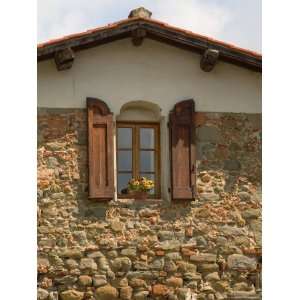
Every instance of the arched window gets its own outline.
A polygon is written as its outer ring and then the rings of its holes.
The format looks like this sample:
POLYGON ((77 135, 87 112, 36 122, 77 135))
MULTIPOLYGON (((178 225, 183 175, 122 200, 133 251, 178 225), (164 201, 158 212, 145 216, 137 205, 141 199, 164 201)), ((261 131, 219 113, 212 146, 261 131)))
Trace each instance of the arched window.
POLYGON ((145 101, 134 101, 125 104, 121 109, 120 114, 117 118, 117 185, 118 197, 131 197, 128 193, 127 186, 128 181, 132 178, 137 179, 143 177, 153 180, 155 184, 154 188, 150 191, 150 195, 154 198, 159 198, 161 186, 160 177, 160 108, 155 104, 145 101))

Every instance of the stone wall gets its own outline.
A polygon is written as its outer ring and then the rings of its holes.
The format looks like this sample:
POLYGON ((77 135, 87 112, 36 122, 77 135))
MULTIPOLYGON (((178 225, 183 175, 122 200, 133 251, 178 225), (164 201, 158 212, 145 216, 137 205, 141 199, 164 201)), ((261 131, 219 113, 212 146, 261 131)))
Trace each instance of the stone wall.
POLYGON ((199 197, 196 201, 173 203, 149 201, 137 202, 125 200, 106 203, 95 203, 87 200, 87 158, 86 111, 78 109, 39 109, 38 114, 38 298, 46 300, 60 299, 65 300, 95 299, 99 300, 128 299, 168 299, 172 300, 195 299, 203 300, 240 299, 259 299, 254 287, 260 279, 255 276, 261 244, 261 203, 260 199, 261 169, 260 151, 261 139, 260 115, 213 113, 202 113, 200 126, 197 130, 197 146, 198 164, 197 185, 199 197))

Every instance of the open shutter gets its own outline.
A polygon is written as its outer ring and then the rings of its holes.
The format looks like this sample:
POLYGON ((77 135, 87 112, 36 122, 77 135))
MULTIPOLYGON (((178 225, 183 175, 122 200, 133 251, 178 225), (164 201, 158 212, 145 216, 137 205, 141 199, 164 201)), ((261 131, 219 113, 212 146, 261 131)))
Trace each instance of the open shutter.
POLYGON ((182 101, 176 104, 174 108, 170 113, 169 118, 170 142, 171 168, 171 196, 173 200, 191 200, 195 198, 195 129, 193 120, 194 112, 194 102, 192 99, 182 101))
POLYGON ((94 98, 87 98, 88 122, 88 138, 89 170, 89 198, 103 200, 113 199, 114 195, 114 172, 113 155, 114 151, 113 146, 113 116, 105 102, 94 98))

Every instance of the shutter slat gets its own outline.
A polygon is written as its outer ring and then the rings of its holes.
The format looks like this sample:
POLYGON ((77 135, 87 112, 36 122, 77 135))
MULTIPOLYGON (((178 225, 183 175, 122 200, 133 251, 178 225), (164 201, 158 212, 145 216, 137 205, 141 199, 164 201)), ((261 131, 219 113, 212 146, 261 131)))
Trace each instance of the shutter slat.
POLYGON ((169 117, 170 127, 170 144, 171 166, 171 196, 173 200, 193 200, 195 197, 195 129, 193 120, 194 112, 194 100, 185 100, 176 104, 174 108, 170 113, 169 117))
POLYGON ((106 200, 114 199, 114 179, 113 172, 114 168, 113 161, 113 155, 114 151, 113 146, 113 116, 105 102, 94 98, 87 98, 88 120, 89 153, 89 198, 93 199, 106 200))

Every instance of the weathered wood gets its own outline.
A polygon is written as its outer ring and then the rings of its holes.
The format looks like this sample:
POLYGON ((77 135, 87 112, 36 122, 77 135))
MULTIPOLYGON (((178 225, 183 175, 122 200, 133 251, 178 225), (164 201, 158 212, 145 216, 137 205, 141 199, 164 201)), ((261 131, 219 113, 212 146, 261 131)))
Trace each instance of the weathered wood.
POLYGON ((219 50, 219 59, 221 60, 257 71, 261 72, 262 64, 261 58, 240 51, 222 44, 215 43, 204 38, 190 36, 186 33, 163 27, 153 22, 150 20, 131 20, 116 27, 103 29, 80 36, 61 41, 38 48, 38 61, 52 58, 57 50, 58 51, 70 47, 75 51, 86 49, 113 41, 131 36, 133 29, 142 28, 147 31, 147 38, 155 39, 174 46, 198 53, 203 53, 208 48, 219 50))
POLYGON ((172 200, 193 200, 195 197, 195 157, 195 130, 193 122, 194 108, 194 99, 182 101, 176 104, 174 108, 170 113, 169 118, 170 142, 171 168, 171 196, 172 200))
POLYGON ((96 98, 87 98, 88 124, 88 143, 89 165, 89 198, 96 200, 109 200, 114 198, 114 163, 113 159, 114 155, 113 136, 113 117, 106 103, 96 98))
POLYGON ((207 49, 204 53, 201 59, 200 64, 201 69, 205 72, 209 72, 212 71, 216 64, 219 56, 219 51, 214 49, 207 49))
POLYGON ((262 68, 262 62, 261 58, 252 56, 252 55, 239 51, 230 47, 212 42, 205 39, 188 36, 184 33, 173 31, 168 29, 155 26, 151 26, 153 24, 145 23, 141 26, 147 30, 147 37, 174 46, 197 53, 204 53, 207 48, 213 48, 220 51, 219 59, 226 62, 247 68, 252 70, 261 72, 262 68))
POLYGON ((74 51, 69 47, 64 49, 63 49, 56 52, 55 55, 55 60, 56 66, 58 71, 66 70, 71 68, 73 64, 75 57, 74 51))
POLYGON ((142 28, 137 28, 137 29, 132 31, 132 42, 134 46, 140 46, 143 42, 143 41, 146 36, 146 30, 142 28))

